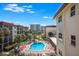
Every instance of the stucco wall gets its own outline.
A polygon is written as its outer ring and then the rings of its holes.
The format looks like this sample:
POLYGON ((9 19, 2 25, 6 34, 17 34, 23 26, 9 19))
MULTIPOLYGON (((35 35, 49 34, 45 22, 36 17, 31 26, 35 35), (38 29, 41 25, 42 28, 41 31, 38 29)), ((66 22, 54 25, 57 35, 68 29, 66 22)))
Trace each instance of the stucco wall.
POLYGON ((56 32, 56 27, 46 27, 46 37, 50 37, 48 35, 49 32, 55 33, 53 32, 56 32))
POLYGON ((67 32, 65 33, 67 33, 66 38, 67 36, 66 42, 66 46, 67 54, 65 55, 79 55, 79 50, 78 52, 79 48, 79 25, 78 27, 79 23, 79 4, 73 4, 72 4, 68 6, 69 8, 68 8, 66 13, 65 11, 65 19, 66 25, 65 23, 67 32), (70 9, 73 5, 77 6, 76 7, 76 14, 74 16, 70 17, 70 9), (76 47, 72 46, 71 43, 71 35, 75 35, 76 37, 76 47))
MULTIPOLYGON (((65 7, 63 11, 62 10, 60 14, 57 15, 56 19, 58 19, 58 17, 62 14, 63 17, 63 20, 62 23, 59 24, 57 21, 57 48, 59 48, 57 49, 57 52, 59 52, 58 49, 60 49, 62 52, 63 55, 79 55, 79 51, 78 50, 79 50, 79 4, 69 4, 67 7, 65 7), (70 8, 74 5, 76 6, 76 15, 75 16, 70 17, 70 8), (71 45, 71 35, 75 35, 76 36, 76 47, 75 47, 71 45), (63 34, 63 38, 62 41, 60 41, 58 35, 59 32, 63 34)), ((57 20, 58 21, 58 20, 57 20)), ((59 54, 58 54, 59 55, 59 54)))

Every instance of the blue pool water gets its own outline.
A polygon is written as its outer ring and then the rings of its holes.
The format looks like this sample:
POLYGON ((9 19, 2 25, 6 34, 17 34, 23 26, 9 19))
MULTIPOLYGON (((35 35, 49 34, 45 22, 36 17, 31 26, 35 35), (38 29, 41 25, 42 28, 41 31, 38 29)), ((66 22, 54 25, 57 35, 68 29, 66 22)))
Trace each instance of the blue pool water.
POLYGON ((43 42, 34 42, 30 45, 29 50, 32 51, 42 51, 44 49, 45 45, 43 42))

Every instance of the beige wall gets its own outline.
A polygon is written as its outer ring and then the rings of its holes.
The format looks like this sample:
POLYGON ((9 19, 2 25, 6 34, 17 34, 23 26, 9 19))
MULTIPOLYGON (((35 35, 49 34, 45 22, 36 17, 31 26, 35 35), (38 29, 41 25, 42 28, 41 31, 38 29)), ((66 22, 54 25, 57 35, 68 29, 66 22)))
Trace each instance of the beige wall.
MULTIPOLYGON (((65 27, 64 29, 64 20, 61 21, 63 22, 58 23, 58 20, 57 23, 57 53, 59 56, 59 48, 61 50, 63 55, 65 55, 65 50, 64 45, 65 47, 64 40, 64 33, 65 35, 64 31, 65 27), (62 33, 63 37, 62 35, 63 39, 60 39, 59 37, 59 33, 62 33)), ((62 14, 61 12, 60 16, 62 14)), ((64 19, 64 17, 61 18, 64 19)), ((58 15, 58 17, 59 17, 59 16, 58 15)), ((58 19, 58 18, 57 17, 57 19, 58 19)))
POLYGON ((53 32, 51 33, 56 32, 56 27, 46 27, 46 37, 50 37, 48 35, 49 32, 53 32))
MULTIPOLYGON (((63 19, 63 21, 59 24, 57 21, 57 40, 58 38, 57 43, 57 49, 58 47, 57 52, 59 48, 61 50, 63 55, 79 55, 79 50, 78 52, 79 48, 79 4, 76 4, 75 3, 76 7, 76 15, 71 17, 70 16, 70 9, 74 4, 71 4, 70 4, 66 7, 65 8, 62 12, 61 10, 61 13, 57 15, 56 18, 57 20, 58 16, 60 16, 62 13, 63 19), (75 35, 76 37, 76 47, 72 46, 71 43, 71 35, 75 35), (59 40, 58 35, 59 32, 62 32, 63 36, 63 39, 61 40, 59 40)), ((58 55, 59 55, 59 54, 58 53, 58 55)))

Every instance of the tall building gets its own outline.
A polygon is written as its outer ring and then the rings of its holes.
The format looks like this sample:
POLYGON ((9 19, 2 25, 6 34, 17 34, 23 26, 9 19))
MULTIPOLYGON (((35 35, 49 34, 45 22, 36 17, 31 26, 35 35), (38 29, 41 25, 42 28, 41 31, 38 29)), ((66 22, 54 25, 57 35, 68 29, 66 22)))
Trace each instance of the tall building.
POLYGON ((46 30, 45 26, 41 26, 41 31, 43 34, 44 36, 45 34, 45 28, 46 30))
MULTIPOLYGON (((14 41, 17 34, 17 30, 15 25, 11 23, 4 22, 0 22, 0 51, 2 51, 6 50, 6 47, 10 45, 12 45, 12 44, 14 41)), ((12 47, 11 46, 11 48, 12 48, 12 47)))
POLYGON ((61 55, 65 56, 63 55, 68 56, 79 56, 79 50, 78 52, 79 48, 79 25, 78 27, 79 23, 79 4, 78 3, 74 3, 68 4, 64 3, 59 9, 54 16, 54 20, 55 18, 57 22, 57 55, 61 55))
POLYGON ((30 28, 32 31, 38 31, 36 32, 41 31, 41 27, 40 24, 32 24, 31 23, 30 28))

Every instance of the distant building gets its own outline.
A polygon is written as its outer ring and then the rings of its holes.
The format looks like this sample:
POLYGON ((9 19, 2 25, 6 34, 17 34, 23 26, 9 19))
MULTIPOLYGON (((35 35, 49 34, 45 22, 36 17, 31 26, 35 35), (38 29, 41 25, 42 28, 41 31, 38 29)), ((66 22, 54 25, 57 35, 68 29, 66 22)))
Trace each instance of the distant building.
POLYGON ((45 36, 45 26, 41 26, 41 31, 45 36))
POLYGON ((45 27, 45 33, 46 37, 54 37, 56 34, 56 26, 54 25, 49 25, 45 27))
POLYGON ((55 18, 57 22, 57 55, 66 56, 79 56, 79 3, 72 3, 68 4, 64 3, 59 9, 54 16, 54 20, 55 18))
POLYGON ((41 31, 41 27, 40 24, 31 24, 30 27, 31 30, 34 31, 40 32, 41 31))
POLYGON ((28 30, 28 27, 25 27, 21 25, 16 25, 17 29, 17 34, 19 34, 23 33, 28 30))

